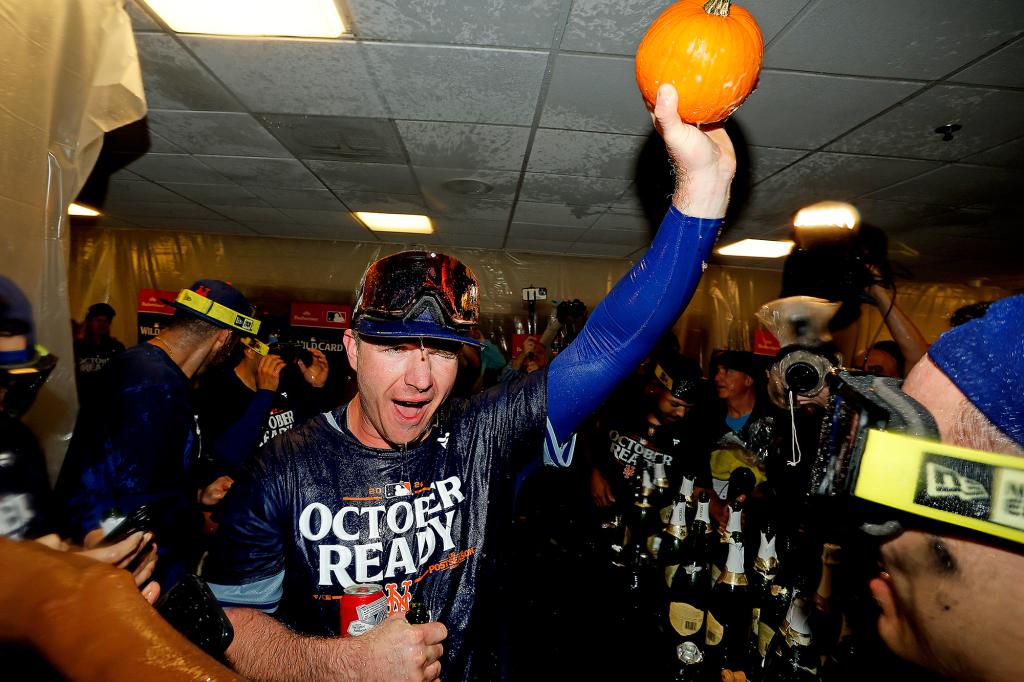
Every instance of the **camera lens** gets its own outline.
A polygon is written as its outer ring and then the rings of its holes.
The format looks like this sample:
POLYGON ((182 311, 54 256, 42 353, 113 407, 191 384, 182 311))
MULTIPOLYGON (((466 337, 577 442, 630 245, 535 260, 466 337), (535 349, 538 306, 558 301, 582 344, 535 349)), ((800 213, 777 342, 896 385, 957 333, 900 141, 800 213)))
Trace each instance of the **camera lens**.
POLYGON ((810 364, 805 362, 796 362, 789 367, 785 373, 785 380, 787 388, 799 394, 805 393, 815 388, 818 384, 820 377, 817 369, 810 364))

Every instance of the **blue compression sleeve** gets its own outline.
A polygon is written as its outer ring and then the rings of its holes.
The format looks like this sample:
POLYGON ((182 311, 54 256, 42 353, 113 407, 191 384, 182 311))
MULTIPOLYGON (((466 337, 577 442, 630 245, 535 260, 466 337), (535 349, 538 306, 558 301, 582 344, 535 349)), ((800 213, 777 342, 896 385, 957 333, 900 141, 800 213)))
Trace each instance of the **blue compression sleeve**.
POLYGON ((598 407, 619 382, 632 372, 654 346, 661 334, 676 321, 689 302, 700 279, 723 219, 701 219, 684 215, 674 207, 670 207, 647 253, 615 286, 593 312, 579 335, 552 363, 549 369, 547 396, 549 422, 560 443, 566 442, 580 423, 598 407))

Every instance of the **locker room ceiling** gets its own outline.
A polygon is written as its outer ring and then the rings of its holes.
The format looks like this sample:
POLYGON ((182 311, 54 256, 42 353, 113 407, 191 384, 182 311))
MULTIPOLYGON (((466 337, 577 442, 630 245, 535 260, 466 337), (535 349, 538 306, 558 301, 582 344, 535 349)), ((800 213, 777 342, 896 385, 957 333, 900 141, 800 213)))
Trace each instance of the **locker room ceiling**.
MULTIPOLYGON (((104 217, 89 222, 98 226, 351 241, 382 241, 633 259, 642 253, 653 229, 642 202, 664 195, 667 177, 660 150, 634 80, 632 55, 647 25, 668 2, 657 0, 336 0, 349 33, 336 40, 232 38, 174 34, 133 0, 129 0, 149 108, 148 119, 108 135, 104 153, 80 200, 101 205, 104 217), (437 232, 426 237, 372 234, 351 215, 352 211, 427 213, 437 232)), ((890 257, 922 280, 969 281, 1024 287, 1021 220, 1024 193, 1024 1, 1011 0, 745 0, 764 32, 766 51, 760 86, 735 116, 729 131, 743 149, 730 219, 720 244, 747 237, 786 238, 794 211, 819 199, 848 200, 890 237, 890 257), (948 122, 963 126, 949 142, 933 131, 948 122)), ((782 261, 715 257, 722 263, 781 268, 782 261)))

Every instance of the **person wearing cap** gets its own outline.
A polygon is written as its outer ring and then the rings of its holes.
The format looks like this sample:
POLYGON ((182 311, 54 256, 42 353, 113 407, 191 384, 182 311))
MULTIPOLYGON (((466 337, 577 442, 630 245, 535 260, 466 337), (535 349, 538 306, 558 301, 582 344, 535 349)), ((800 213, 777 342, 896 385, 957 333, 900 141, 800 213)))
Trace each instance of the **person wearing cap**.
POLYGON ((159 336, 120 353, 107 364, 101 395, 82 406, 55 493, 64 506, 65 535, 90 545, 102 536, 101 521, 113 508, 125 516, 146 505, 154 518, 156 540, 161 552, 159 579, 169 589, 189 564, 194 535, 200 524, 197 505, 200 490, 208 481, 199 480, 201 448, 191 390, 192 378, 227 357, 240 335, 258 333, 259 322, 251 317, 252 308, 238 289, 220 280, 204 279, 181 291, 175 301, 168 301, 177 311, 159 336))
POLYGON ((215 545, 204 566, 204 575, 228 612, 236 634, 226 656, 242 674, 261 679, 494 679, 493 657, 486 655, 496 632, 485 621, 499 610, 482 608, 493 541, 492 522, 512 516, 495 484, 536 457, 555 467, 571 464, 575 429, 636 366, 689 302, 721 226, 736 158, 724 128, 700 130, 680 122, 675 90, 666 84, 652 113, 678 171, 673 203, 648 252, 596 308, 576 340, 543 369, 466 399, 450 399, 462 344, 481 345, 468 331, 479 323, 478 285, 469 267, 452 257, 430 252, 403 252, 376 261, 365 272, 354 309, 354 327, 344 335, 348 359, 357 376, 358 394, 351 401, 267 443, 227 496, 215 545), (361 610, 367 621, 343 633, 338 603, 357 582, 382 585, 381 599, 361 610), (426 605, 433 622, 411 626, 400 617, 413 598, 426 605), (357 637, 334 638, 371 627, 388 611, 393 615, 357 637))
POLYGON ((101 302, 90 305, 78 337, 74 341, 75 373, 77 390, 80 403, 88 402, 97 395, 100 380, 99 376, 100 372, 113 356, 125 350, 125 346, 110 334, 111 324, 116 314, 114 308, 106 303, 101 302))
POLYGON ((690 358, 674 353, 665 353, 653 361, 648 382, 641 395, 623 396, 617 403, 616 409, 602 411, 597 424, 599 449, 594 458, 591 476, 591 493, 594 504, 599 507, 608 507, 619 501, 630 505, 630 483, 646 465, 668 477, 668 490, 678 490, 683 473, 705 477, 706 461, 698 461, 706 451, 706 444, 700 445, 700 428, 690 419, 685 419, 701 401, 707 397, 706 382, 699 364, 690 358))
MULTIPOLYGON (((878 633, 893 652, 953 680, 1012 680, 1024 677, 1024 662, 1018 649, 1024 638, 1024 554, 1016 547, 986 542, 942 529, 909 529, 881 545, 882 573, 869 584, 880 609, 878 633)), ((1001 454, 1024 455, 1024 296, 1019 295, 992 303, 985 315, 947 331, 929 348, 926 356, 914 366, 903 385, 903 391, 923 405, 937 421, 941 442, 1001 454)))

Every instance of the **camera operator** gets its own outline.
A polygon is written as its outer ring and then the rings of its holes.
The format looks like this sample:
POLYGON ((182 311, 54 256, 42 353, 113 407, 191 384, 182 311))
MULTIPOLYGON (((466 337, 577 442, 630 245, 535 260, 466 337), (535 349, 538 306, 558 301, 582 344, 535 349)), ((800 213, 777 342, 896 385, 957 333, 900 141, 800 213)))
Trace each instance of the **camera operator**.
POLYGON ((553 311, 546 328, 540 339, 540 344, 549 351, 554 350, 555 354, 570 343, 578 334, 585 324, 587 316, 587 306, 577 298, 572 300, 560 302, 553 311))
MULTIPOLYGON (((1019 679, 1024 673, 1024 664, 1018 650, 1024 634, 1024 554, 993 544, 988 544, 944 531, 907 530, 881 546, 882 574, 871 582, 872 592, 881 609, 878 625, 880 635, 893 652, 954 679, 995 680, 1019 679)), ((1024 402, 1021 398, 1024 381, 1024 295, 993 303, 986 315, 943 333, 909 375, 902 389, 929 410, 936 420, 942 442, 991 452, 1024 455, 1024 402)))
MULTIPOLYGON (((301 424, 328 406, 319 404, 324 401, 320 390, 327 382, 329 371, 327 359, 320 350, 286 343, 276 343, 268 347, 258 337, 266 335, 260 333, 255 340, 245 339, 236 352, 240 357, 233 367, 213 372, 203 379, 199 389, 200 423, 205 448, 209 448, 216 474, 232 475, 248 456, 272 438, 301 424)), ((206 503, 215 503, 219 499, 207 499, 206 503)))
POLYGON ((866 290, 867 295, 874 301, 894 342, 881 341, 872 345, 863 358, 862 366, 868 373, 897 378, 905 377, 928 351, 928 343, 920 331, 907 315, 895 302, 895 292, 886 288, 877 277, 877 269, 871 268, 872 273, 876 275, 875 281, 866 290))

